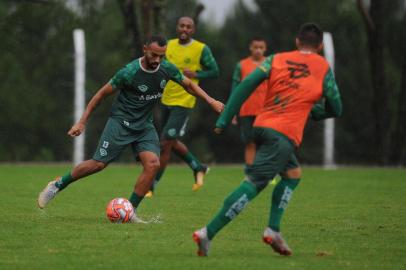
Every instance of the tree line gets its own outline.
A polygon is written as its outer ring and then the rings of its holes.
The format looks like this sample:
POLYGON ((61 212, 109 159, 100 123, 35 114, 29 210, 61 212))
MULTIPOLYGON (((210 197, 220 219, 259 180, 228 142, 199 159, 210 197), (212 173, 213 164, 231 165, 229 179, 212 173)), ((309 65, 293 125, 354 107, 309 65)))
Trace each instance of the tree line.
MULTIPOLYGON (((1 72, 0 97, 0 161, 66 161, 72 158, 72 140, 65 135, 73 120, 73 49, 72 32, 76 27, 85 29, 87 54, 86 77, 86 87, 88 100, 121 67, 142 53, 141 48, 146 37, 152 33, 163 33, 169 38, 175 37, 176 19, 184 14, 194 17, 198 23, 196 38, 208 44, 217 60, 221 71, 220 78, 203 82, 202 86, 214 97, 227 101, 230 91, 232 73, 237 61, 248 54, 248 43, 253 36, 262 36, 268 41, 268 54, 295 49, 294 40, 297 29, 303 23, 309 21, 317 22, 324 30, 333 33, 336 57, 336 78, 343 98, 344 115, 336 121, 336 161, 341 164, 405 165, 406 161, 406 141, 405 137, 406 101, 406 56, 403 51, 406 46, 406 4, 405 0, 382 1, 378 0, 362 1, 345 0, 339 1, 302 0, 298 9, 297 1, 256 0, 257 10, 249 9, 239 0, 220 28, 198 19, 205 7, 194 0, 181 1, 171 0, 104 0, 92 1, 78 0, 73 7, 60 0, 10 0, 0 2, 0 31, 2 38, 0 45, 0 68, 1 72)), ((194 151, 207 162, 242 162, 243 153, 238 128, 231 126, 223 136, 215 136, 212 131, 216 117, 205 104, 199 104, 190 121, 189 134, 185 139, 194 151)), ((304 163, 320 164, 322 156, 322 136, 323 124, 310 121, 306 128, 304 142, 298 154, 304 163)), ((97 144, 98 138, 107 118, 112 100, 108 100, 96 110, 87 128, 86 147, 87 156, 91 156, 97 144)), ((125 154, 122 160, 131 160, 131 156, 125 154)))

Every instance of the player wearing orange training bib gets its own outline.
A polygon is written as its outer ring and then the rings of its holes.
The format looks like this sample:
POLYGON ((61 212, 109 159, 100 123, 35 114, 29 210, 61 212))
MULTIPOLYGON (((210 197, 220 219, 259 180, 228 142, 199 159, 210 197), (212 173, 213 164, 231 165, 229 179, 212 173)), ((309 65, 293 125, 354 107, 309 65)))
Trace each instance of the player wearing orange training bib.
MULTIPOLYGON (((244 155, 245 164, 252 164, 253 160, 254 160, 256 147, 253 138, 253 124, 256 116, 261 112, 267 88, 267 84, 265 80, 259 85, 248 99, 243 104, 237 116, 233 119, 233 123, 238 123, 239 125, 241 135, 241 139, 245 146, 244 155)), ((233 74, 232 85, 232 91, 234 91, 241 81, 257 68, 265 59, 264 55, 267 47, 266 42, 263 38, 255 37, 251 40, 249 48, 251 55, 238 62, 233 74)))
POLYGON ((301 177, 301 170, 294 153, 295 148, 299 146, 302 140, 303 130, 309 115, 316 120, 340 116, 342 111, 341 98, 332 72, 325 59, 317 54, 323 47, 323 34, 321 30, 316 24, 309 23, 302 26, 296 38, 297 51, 277 54, 269 56, 262 65, 241 82, 226 104, 226 108, 217 121, 215 132, 220 133, 228 125, 243 103, 259 84, 268 79, 267 91, 263 109, 254 122, 254 136, 257 149, 253 164, 247 166, 245 171, 246 177, 242 184, 227 197, 221 210, 207 225, 193 234, 193 239, 198 245, 198 255, 207 256, 211 241, 217 233, 240 213, 250 201, 256 197, 276 174, 280 174, 282 178, 274 189, 272 196, 272 203, 268 225, 263 234, 263 241, 272 247, 274 251, 282 255, 288 256, 293 253, 280 233, 280 225, 283 214, 301 177))

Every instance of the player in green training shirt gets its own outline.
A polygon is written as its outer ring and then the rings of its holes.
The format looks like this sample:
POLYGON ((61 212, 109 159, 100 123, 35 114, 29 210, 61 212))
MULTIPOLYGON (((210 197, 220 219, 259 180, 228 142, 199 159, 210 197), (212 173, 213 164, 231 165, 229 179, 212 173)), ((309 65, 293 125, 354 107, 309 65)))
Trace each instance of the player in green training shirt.
MULTIPOLYGON (((127 146, 131 146, 135 158, 139 159, 143 167, 143 171, 139 176, 135 185, 134 190, 129 199, 136 209, 151 186, 153 179, 159 167, 159 158, 160 150, 158 137, 153 124, 152 113, 153 106, 159 101, 166 85, 170 80, 180 84, 192 94, 202 98, 218 113, 222 111, 224 107, 222 103, 210 97, 196 84, 186 77, 172 64, 163 59, 166 51, 166 39, 161 36, 152 36, 143 48, 144 56, 130 63, 116 73, 114 77, 97 92, 90 101, 80 120, 67 132, 71 137, 78 136, 82 133, 91 114, 98 105, 108 96, 119 93, 112 107, 110 115, 100 139, 99 144, 92 158, 81 163, 63 177, 59 177, 49 183, 39 195, 38 200, 38 207, 43 208, 61 191, 74 181, 103 170, 109 163, 116 159, 127 146)), ((135 214, 131 222, 142 222, 135 214)))

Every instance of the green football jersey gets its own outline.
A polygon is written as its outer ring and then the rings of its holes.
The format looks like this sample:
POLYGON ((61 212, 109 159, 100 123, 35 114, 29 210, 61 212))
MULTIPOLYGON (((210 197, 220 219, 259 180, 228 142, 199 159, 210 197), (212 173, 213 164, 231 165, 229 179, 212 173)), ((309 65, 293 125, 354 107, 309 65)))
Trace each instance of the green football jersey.
POLYGON ((165 60, 160 63, 159 67, 152 71, 144 69, 141 65, 141 57, 128 64, 116 73, 113 78, 109 82, 115 90, 119 90, 120 92, 113 104, 111 111, 111 117, 119 120, 125 126, 134 130, 140 130, 146 128, 153 127, 153 106, 159 101, 162 96, 163 91, 168 81, 171 80, 177 83, 181 83, 184 78, 181 72, 172 64, 165 60))

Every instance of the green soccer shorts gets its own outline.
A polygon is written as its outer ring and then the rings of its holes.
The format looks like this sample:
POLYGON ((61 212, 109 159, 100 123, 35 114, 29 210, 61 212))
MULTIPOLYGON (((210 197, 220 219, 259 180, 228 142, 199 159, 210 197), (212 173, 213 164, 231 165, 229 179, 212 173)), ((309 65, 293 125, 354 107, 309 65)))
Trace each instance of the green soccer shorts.
POLYGON ((133 130, 129 129, 119 122, 119 120, 113 118, 109 118, 106 124, 93 157, 93 159, 107 164, 118 158, 125 148, 129 145, 131 145, 132 151, 136 160, 139 153, 145 151, 154 152, 159 158, 160 150, 159 139, 156 130, 152 127, 141 130, 133 130))
POLYGON ((254 136, 257 149, 254 161, 252 165, 246 165, 245 169, 245 173, 248 177, 248 181, 252 182, 257 188, 259 191, 266 187, 269 182, 278 174, 286 172, 287 170, 299 167, 298 161, 294 153, 295 149, 294 143, 284 135, 270 128, 266 128, 254 127, 254 136))
POLYGON ((255 120, 255 116, 241 116, 243 117, 238 117, 238 121, 240 129, 242 143, 246 144, 254 142, 254 135, 253 128, 253 124, 255 120))
POLYGON ((166 139, 176 139, 180 137, 184 136, 189 118, 190 113, 192 109, 178 106, 168 106, 161 104, 161 116, 163 129, 162 130, 162 137, 166 139))

